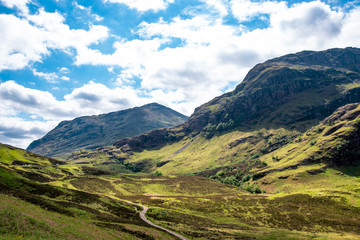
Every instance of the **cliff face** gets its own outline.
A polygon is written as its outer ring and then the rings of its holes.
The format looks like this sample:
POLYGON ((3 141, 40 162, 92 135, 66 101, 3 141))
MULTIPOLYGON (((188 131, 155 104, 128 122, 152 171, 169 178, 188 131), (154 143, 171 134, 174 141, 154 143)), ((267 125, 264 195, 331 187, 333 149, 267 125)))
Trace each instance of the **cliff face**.
POLYGON ((216 133, 235 128, 246 129, 273 128, 286 128, 303 132, 329 115, 339 107, 349 103, 360 101, 360 49, 354 48, 332 49, 320 52, 306 51, 273 59, 257 65, 251 69, 243 81, 238 85, 234 91, 224 94, 197 108, 192 116, 183 124, 179 127, 165 130, 149 132, 131 139, 124 139, 115 143, 116 148, 123 146, 132 147, 136 141, 136 148, 152 147, 163 144, 169 141, 176 141, 186 136, 204 133, 209 137, 216 133))
POLYGON ((31 143, 27 149, 29 151, 48 156, 53 156, 64 155, 80 149, 94 149, 98 147, 112 145, 116 140, 124 138, 131 137, 155 129, 173 126, 183 123, 187 117, 173 110, 155 103, 131 109, 94 116, 88 116, 77 118, 71 121, 63 121, 54 129, 47 134, 42 138, 31 143))

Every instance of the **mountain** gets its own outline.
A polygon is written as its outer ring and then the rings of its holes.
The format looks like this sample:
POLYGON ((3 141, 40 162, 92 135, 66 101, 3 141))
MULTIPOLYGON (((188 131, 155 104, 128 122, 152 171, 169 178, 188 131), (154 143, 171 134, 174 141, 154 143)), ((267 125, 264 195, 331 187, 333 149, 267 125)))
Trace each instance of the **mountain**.
POLYGON ((317 123, 330 114, 337 108, 347 103, 359 101, 360 73, 360 48, 348 48, 344 49, 332 49, 320 52, 306 51, 273 59, 257 65, 249 71, 242 83, 238 85, 234 91, 216 98, 198 108, 186 123, 191 131, 202 130, 207 124, 229 124, 233 126, 241 126, 246 128, 263 126, 272 127, 284 127, 304 131, 310 126, 317 123))
POLYGON ((313 191, 323 191, 323 188, 329 188, 335 191, 341 191, 344 185, 339 184, 339 180, 346 184, 346 180, 344 176, 352 176, 356 177, 360 176, 360 103, 352 103, 339 108, 332 114, 326 118, 317 125, 311 128, 285 145, 273 151, 248 160, 242 164, 221 167, 214 169, 200 172, 199 175, 216 179, 222 182, 228 177, 237 175, 241 178, 235 178, 234 182, 242 180, 240 175, 246 175, 251 176, 252 183, 257 185, 268 192, 281 191, 292 192, 301 191, 306 186, 313 191), (222 176, 217 173, 222 171, 222 176))
POLYGON ((222 166, 227 166, 272 152, 291 141, 296 137, 315 125, 334 112, 337 108, 349 103, 360 102, 360 48, 346 48, 344 49, 331 49, 319 52, 311 51, 305 51, 276 58, 257 65, 252 69, 234 91, 219 96, 197 108, 187 121, 179 126, 154 130, 131 138, 122 139, 114 143, 113 147, 99 151, 90 152, 82 156, 73 156, 80 162, 91 162, 98 158, 111 161, 119 152, 126 156, 128 162, 136 166, 137 171, 153 172, 160 171, 165 174, 179 174, 192 173, 222 166))
POLYGON ((257 65, 251 69, 243 81, 231 92, 222 95, 197 108, 187 121, 178 127, 160 131, 153 131, 134 138, 117 142, 115 146, 120 147, 127 144, 131 147, 152 147, 167 141, 176 141, 188 135, 195 135, 204 131, 210 138, 213 134, 223 132, 230 129, 239 128, 243 129, 282 128, 303 132, 323 119, 339 107, 348 103, 360 101, 360 48, 346 48, 344 49, 332 49, 318 52, 312 51, 305 51, 273 59, 257 65))
POLYGON ((187 117, 171 109, 156 103, 152 103, 143 106, 116 112, 92 116, 88 116, 80 117, 70 121, 64 121, 62 122, 42 138, 31 143, 26 150, 47 156, 62 156, 81 149, 92 149, 113 144, 116 140, 128 137, 132 137, 139 134, 155 129, 178 125, 187 120, 187 117))

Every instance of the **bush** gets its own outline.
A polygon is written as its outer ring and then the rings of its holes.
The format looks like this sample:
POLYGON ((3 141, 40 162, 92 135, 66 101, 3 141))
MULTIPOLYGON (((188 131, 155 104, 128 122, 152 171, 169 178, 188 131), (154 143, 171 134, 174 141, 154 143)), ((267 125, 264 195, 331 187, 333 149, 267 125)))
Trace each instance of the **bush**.
POLYGON ((252 177, 252 175, 248 175, 250 174, 246 175, 242 178, 241 182, 245 182, 249 181, 252 177))
POLYGON ((153 174, 156 176, 162 176, 163 174, 161 172, 157 171, 153 174))
POLYGON ((211 138, 214 134, 217 127, 218 126, 211 124, 209 124, 204 128, 203 133, 206 138, 211 138))
POLYGON ((216 174, 216 176, 221 177, 225 175, 225 171, 223 170, 219 170, 216 174))

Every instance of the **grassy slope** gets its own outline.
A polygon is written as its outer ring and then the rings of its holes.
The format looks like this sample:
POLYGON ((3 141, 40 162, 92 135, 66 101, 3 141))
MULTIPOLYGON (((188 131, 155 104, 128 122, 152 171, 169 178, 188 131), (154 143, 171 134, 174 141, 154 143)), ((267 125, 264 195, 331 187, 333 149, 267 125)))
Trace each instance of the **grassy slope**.
MULTIPOLYGON (((73 163, 86 163, 85 166, 93 166, 108 171, 130 173, 127 169, 119 165, 115 158, 126 158, 128 162, 140 165, 140 171, 151 173, 159 171, 165 174, 188 174, 222 166, 232 165, 258 154, 262 155, 272 151, 290 141, 301 133, 296 130, 291 130, 292 124, 284 128, 278 126, 285 125, 278 122, 285 122, 293 116, 303 116, 308 109, 303 105, 313 105, 332 100, 342 94, 358 87, 357 83, 350 84, 338 84, 336 92, 333 85, 330 86, 328 91, 322 92, 314 90, 303 92, 290 97, 289 102, 282 105, 262 118, 257 120, 250 129, 246 130, 242 128, 229 131, 219 132, 214 135, 210 139, 206 137, 206 131, 199 135, 195 136, 189 136, 180 141, 154 148, 146 149, 139 152, 135 151, 129 156, 127 152, 122 152, 112 146, 101 150, 79 152, 75 154, 78 158, 69 160, 73 163), (104 162, 114 162, 108 166, 104 166, 104 162), (233 147, 230 146, 237 141, 241 141, 233 147), (245 142, 240 140, 248 138, 245 142), (162 166, 163 162, 168 162, 162 166)), ((302 130, 314 125, 314 119, 300 121, 302 130)), ((216 110, 216 104, 207 106, 216 110)))
POLYGON ((65 165, 58 165, 58 161, 31 154, 22 150, 4 145, 0 145, 0 197, 1 201, 0 212, 0 231, 1 239, 12 239, 16 237, 28 239, 173 239, 167 234, 147 226, 139 217, 136 209, 132 206, 105 196, 76 190, 69 182, 74 179, 87 175, 85 171, 75 166, 65 165), (58 185, 69 187, 73 189, 58 187, 58 185))
POLYGON ((33 234, 39 238, 48 239, 119 239, 170 239, 169 235, 144 226, 139 221, 134 209, 115 199, 125 199, 144 204, 150 207, 148 215, 154 221, 161 225, 182 233, 192 239, 357 239, 360 234, 358 230, 359 210, 356 203, 350 204, 338 197, 316 196, 309 193, 285 195, 281 193, 273 195, 264 194, 258 195, 248 193, 234 186, 224 185, 203 177, 193 176, 184 176, 180 177, 125 174, 94 176, 87 174, 78 166, 54 165, 46 158, 29 157, 25 151, 1 145, 1 161, 0 183, 2 187, 0 214, 4 217, 0 225, 1 237, 8 240, 21 235, 26 239, 32 239, 33 234), (34 175, 18 175, 19 170, 37 173, 52 179, 46 183, 40 183, 34 180, 34 175), (42 167, 22 167, 13 163, 15 158, 39 163, 42 167), (58 169, 71 169, 73 176, 58 169), (70 189, 82 190, 81 192, 70 189))
POLYGON ((110 172, 131 173, 131 169, 125 167, 123 163, 129 163, 133 166, 138 167, 137 171, 152 173, 158 171, 166 175, 183 175, 215 168, 222 166, 230 166, 249 159, 255 155, 259 154, 261 155, 289 141, 300 133, 296 131, 291 131, 283 128, 277 129, 264 129, 252 131, 242 131, 238 130, 216 135, 209 139, 202 135, 186 138, 181 141, 177 142, 153 149, 148 149, 128 155, 122 153, 113 147, 109 147, 99 151, 83 151, 83 154, 79 154, 79 158, 70 160, 70 163, 76 163, 83 166, 95 167, 110 172), (116 158, 126 158, 126 160, 119 162, 116 158), (111 155, 107 154, 108 150, 113 153, 111 155))
POLYGON ((312 128, 289 144, 271 153, 260 157, 260 160, 266 162, 268 166, 262 170, 254 170, 253 173, 257 176, 265 175, 256 181, 269 192, 281 191, 287 193, 310 193, 314 195, 334 195, 344 197, 351 203, 356 206, 360 206, 360 198, 359 194, 360 184, 360 166, 359 166, 357 150, 351 149, 357 146, 360 117, 359 115, 360 109, 360 104, 353 104, 354 108, 343 112, 340 109, 317 126, 312 128), (348 160, 349 156, 354 159, 348 160))

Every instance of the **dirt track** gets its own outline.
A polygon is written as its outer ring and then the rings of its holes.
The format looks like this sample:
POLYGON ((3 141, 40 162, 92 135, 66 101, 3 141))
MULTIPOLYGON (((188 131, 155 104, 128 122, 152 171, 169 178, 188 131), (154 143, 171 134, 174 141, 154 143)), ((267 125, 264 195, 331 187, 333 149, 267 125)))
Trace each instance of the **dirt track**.
POLYGON ((149 220, 145 216, 148 209, 148 208, 142 205, 126 201, 124 201, 124 202, 140 207, 144 209, 140 212, 140 218, 148 224, 154 227, 164 231, 182 240, 191 240, 177 233, 162 227, 157 225, 153 223, 149 220))

